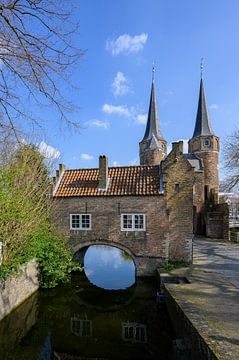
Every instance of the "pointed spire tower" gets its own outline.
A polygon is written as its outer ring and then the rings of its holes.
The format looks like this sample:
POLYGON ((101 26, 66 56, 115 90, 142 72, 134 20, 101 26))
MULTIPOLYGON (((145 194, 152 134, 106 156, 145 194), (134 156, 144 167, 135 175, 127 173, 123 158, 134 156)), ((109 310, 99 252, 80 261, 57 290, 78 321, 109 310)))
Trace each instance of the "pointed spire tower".
POLYGON ((207 189, 206 194, 212 189, 218 190, 219 185, 218 174, 218 166, 219 144, 219 139, 213 132, 210 121, 206 100, 203 79, 203 65, 201 62, 201 76, 200 85, 198 106, 197 110, 196 121, 193 135, 189 142, 189 153, 193 153, 199 157, 203 160, 204 172, 204 185, 207 189))
POLYGON ((152 72, 152 81, 151 94, 148 115, 147 123, 145 132, 144 136, 142 140, 139 144, 140 148, 140 165, 156 165, 160 164, 161 160, 166 156, 167 152, 167 143, 162 134, 160 130, 159 120, 158 116, 156 96, 155 92, 154 77, 155 69, 153 65, 152 72))

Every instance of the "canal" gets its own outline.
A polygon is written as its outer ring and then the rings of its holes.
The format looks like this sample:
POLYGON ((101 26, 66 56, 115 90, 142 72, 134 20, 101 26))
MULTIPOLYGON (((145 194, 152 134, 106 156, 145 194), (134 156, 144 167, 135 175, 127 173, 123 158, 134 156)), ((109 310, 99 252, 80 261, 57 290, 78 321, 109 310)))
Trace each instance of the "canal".
POLYGON ((174 333, 164 304, 157 304, 157 287, 155 278, 137 279, 135 282, 135 270, 133 261, 127 254, 116 248, 98 246, 89 248, 84 256, 85 271, 73 274, 71 283, 51 290, 40 290, 0 323, 0 359, 29 360, 102 359, 125 360, 156 359, 171 360, 175 359, 173 348, 174 333))

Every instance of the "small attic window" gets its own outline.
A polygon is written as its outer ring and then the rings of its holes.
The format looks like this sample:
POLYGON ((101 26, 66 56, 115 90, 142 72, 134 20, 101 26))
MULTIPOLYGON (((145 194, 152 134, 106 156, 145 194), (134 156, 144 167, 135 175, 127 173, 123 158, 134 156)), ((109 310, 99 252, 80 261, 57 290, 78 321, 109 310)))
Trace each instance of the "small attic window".
POLYGON ((176 183, 175 186, 175 191, 178 192, 179 192, 180 188, 180 184, 178 183, 176 183))
POLYGON ((211 143, 209 139, 205 139, 204 142, 204 146, 206 147, 210 147, 211 143))

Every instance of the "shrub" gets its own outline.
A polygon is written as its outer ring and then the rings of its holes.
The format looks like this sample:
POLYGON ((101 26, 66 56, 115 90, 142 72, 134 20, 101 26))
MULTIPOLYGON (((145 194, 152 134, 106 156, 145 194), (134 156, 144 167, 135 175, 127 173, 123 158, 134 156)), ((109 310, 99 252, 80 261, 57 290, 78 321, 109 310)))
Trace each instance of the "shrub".
POLYGON ((38 262, 40 277, 40 285, 44 288, 51 288, 70 281, 70 273, 75 270, 81 270, 81 266, 74 261, 72 251, 67 246, 66 241, 63 237, 58 237, 50 233, 43 233, 45 232, 35 234, 29 238, 24 247, 17 251, 12 252, 11 257, 9 258, 7 263, 0 267, 0 278, 5 278, 10 275, 16 273, 21 265, 35 257, 38 262))

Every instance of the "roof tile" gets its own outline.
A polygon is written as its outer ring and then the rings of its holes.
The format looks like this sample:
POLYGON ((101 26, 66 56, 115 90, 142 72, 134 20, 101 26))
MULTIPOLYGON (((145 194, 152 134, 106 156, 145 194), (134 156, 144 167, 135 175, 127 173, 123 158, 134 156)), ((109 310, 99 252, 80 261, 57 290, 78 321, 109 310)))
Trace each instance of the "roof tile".
POLYGON ((159 184, 159 165, 153 166, 139 166, 117 167, 109 168, 108 174, 110 179, 108 188, 106 191, 98 190, 98 179, 99 169, 80 169, 66 170, 64 173, 54 197, 93 196, 122 196, 160 195, 159 184))

